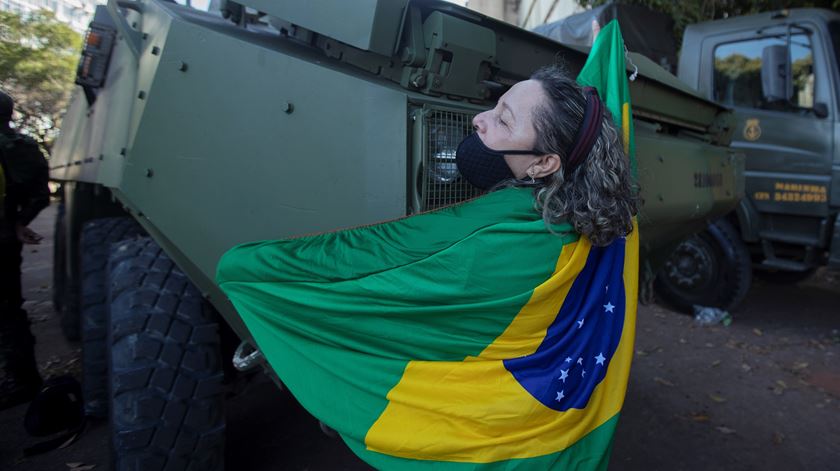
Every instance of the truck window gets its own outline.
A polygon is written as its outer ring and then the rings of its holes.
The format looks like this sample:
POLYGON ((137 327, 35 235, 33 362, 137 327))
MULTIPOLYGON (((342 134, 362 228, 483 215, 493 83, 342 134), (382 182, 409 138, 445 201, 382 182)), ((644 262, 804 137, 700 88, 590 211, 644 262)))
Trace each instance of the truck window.
POLYGON ((799 32, 791 34, 791 54, 793 95, 790 103, 767 102, 763 97, 761 81, 762 52, 766 46, 780 45, 785 46, 787 39, 785 34, 719 45, 715 50, 714 92, 715 100, 731 106, 745 107, 794 112, 812 108, 814 100, 814 86, 813 51, 811 41, 811 32, 799 32))

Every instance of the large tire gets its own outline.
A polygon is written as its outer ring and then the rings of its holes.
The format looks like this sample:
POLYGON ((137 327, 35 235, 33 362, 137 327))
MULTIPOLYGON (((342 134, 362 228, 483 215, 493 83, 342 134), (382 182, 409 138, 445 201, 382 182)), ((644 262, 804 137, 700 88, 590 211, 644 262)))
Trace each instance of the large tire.
POLYGON ((219 351, 219 334, 215 314, 196 289, 152 239, 145 238, 113 245, 109 278, 110 321, 108 333, 110 386, 110 421, 115 471, 196 470, 222 470, 224 465, 224 424, 221 357, 219 351))
POLYGON ((111 245, 116 242, 137 238, 145 233, 134 219, 126 217, 116 217, 92 220, 84 224, 80 236, 79 248, 80 252, 80 311, 81 335, 83 344, 82 355, 82 375, 83 395, 86 415, 96 417, 106 417, 108 409, 107 369, 106 347, 107 274, 111 245))
POLYGON ((752 278, 751 261, 749 252, 741 240, 737 231, 728 221, 720 220, 712 224, 704 231, 683 242, 673 253, 657 276, 655 285, 656 293, 659 297, 679 310, 690 313, 694 305, 710 306, 728 310, 735 309, 748 293, 752 278))

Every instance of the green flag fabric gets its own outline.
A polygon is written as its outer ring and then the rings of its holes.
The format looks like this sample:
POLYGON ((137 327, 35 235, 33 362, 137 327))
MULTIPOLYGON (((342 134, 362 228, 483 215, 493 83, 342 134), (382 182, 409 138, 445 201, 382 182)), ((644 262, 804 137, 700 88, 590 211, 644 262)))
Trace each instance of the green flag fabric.
POLYGON ((612 114, 616 127, 622 130, 625 154, 630 158, 632 174, 637 176, 637 169, 629 85, 626 76, 625 54, 626 50, 617 20, 613 20, 602 28, 595 41, 589 55, 587 62, 577 78, 579 84, 596 88, 600 96, 612 114))

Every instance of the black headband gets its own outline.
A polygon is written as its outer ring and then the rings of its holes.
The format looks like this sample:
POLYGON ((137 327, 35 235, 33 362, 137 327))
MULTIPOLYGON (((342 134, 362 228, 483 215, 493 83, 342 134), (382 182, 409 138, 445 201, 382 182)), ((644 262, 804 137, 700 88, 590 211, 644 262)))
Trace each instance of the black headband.
POLYGON ((591 87, 585 87, 584 92, 586 99, 584 116, 581 124, 577 132, 573 146, 567 157, 566 168, 563 173, 568 176, 576 168, 581 164, 591 151, 597 139, 601 132, 603 119, 603 105, 598 96, 597 90, 591 87))

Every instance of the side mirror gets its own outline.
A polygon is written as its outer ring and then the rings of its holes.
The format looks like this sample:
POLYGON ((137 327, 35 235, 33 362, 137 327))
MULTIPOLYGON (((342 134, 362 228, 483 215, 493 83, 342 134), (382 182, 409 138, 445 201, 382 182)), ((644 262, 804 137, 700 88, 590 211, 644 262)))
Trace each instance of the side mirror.
POLYGON ((826 103, 822 102, 814 103, 813 108, 814 115, 818 118, 823 119, 828 117, 828 107, 826 103))
POLYGON ((790 67, 788 56, 788 48, 783 45, 775 45, 765 47, 762 52, 761 78, 762 90, 765 99, 769 102, 783 101, 788 102, 792 97, 792 93, 790 67))

